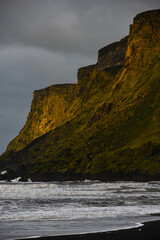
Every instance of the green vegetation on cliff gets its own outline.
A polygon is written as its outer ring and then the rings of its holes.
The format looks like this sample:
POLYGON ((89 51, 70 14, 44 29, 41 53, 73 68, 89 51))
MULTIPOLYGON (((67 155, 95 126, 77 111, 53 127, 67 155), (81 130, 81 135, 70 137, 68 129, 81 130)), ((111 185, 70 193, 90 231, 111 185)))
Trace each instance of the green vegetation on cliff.
POLYGON ((31 109, 26 124, 17 137, 9 144, 8 149, 0 158, 1 168, 7 167, 27 176, 31 176, 35 180, 40 179, 44 180, 88 178, 96 178, 104 180, 117 179, 121 179, 160 178, 160 10, 154 10, 140 14, 135 17, 133 25, 131 25, 129 37, 119 42, 119 48, 117 42, 102 49, 101 50, 97 64, 79 69, 78 74, 78 84, 61 85, 53 86, 35 92, 31 109), (109 67, 105 61, 105 56, 111 58, 109 67), (126 53, 124 62, 124 58, 124 49, 126 53), (119 55, 116 60, 116 53, 119 55), (120 58, 122 52, 122 60, 120 58), (125 62, 123 66, 120 65, 125 62))

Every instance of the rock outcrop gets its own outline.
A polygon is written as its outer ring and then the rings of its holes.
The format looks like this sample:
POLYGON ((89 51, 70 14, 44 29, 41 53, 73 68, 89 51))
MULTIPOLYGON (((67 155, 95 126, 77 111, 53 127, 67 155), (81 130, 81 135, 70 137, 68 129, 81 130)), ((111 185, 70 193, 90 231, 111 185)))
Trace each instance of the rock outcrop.
POLYGON ((89 79, 90 79, 90 78, 92 74, 95 69, 96 65, 88 65, 90 66, 83 67, 79 69, 78 70, 77 75, 78 81, 78 85, 80 85, 82 87, 86 87, 87 84, 89 79))
POLYGON ((128 40, 128 36, 124 38, 117 42, 115 42, 103 48, 98 51, 98 57, 97 68, 100 69, 104 69, 117 67, 122 66, 125 64, 125 57, 127 45, 128 40))
POLYGON ((116 43, 110 45, 100 50, 97 64, 79 69, 78 74, 78 84, 72 85, 52 86, 48 88, 35 92, 30 113, 25 126, 21 131, 18 137, 9 144, 8 151, 3 154, 0 158, 0 171, 7 170, 14 171, 18 178, 20 176, 34 180, 69 180, 82 179, 119 180, 145 180, 160 179, 160 9, 143 13, 138 15, 134 18, 134 22, 131 26, 129 36, 116 43))

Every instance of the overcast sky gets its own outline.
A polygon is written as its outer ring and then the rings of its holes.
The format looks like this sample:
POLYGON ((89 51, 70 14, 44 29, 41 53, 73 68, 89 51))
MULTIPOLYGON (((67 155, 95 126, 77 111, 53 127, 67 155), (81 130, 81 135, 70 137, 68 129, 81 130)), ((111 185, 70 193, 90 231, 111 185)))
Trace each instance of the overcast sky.
POLYGON ((129 25, 132 24, 134 16, 143 11, 160 8, 159 0, 59 0, 0 0, 0 153, 4 152, 10 140, 16 136, 25 123, 31 105, 33 91, 51 85, 59 83, 73 83, 77 82, 76 74, 78 68, 88 65, 96 63, 97 59, 97 50, 128 35, 129 31, 129 25))

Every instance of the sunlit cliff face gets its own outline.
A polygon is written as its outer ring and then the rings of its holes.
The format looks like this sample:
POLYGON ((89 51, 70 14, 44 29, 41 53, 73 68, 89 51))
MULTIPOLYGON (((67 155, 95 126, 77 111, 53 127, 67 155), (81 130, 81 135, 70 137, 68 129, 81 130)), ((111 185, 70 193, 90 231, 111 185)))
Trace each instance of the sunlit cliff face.
POLYGON ((56 0, 52 1, 48 0, 27 0, 0 0, 0 27, 1 31, 0 46, 0 79, 1 83, 0 94, 0 125, 1 129, 0 148, 0 153, 6 150, 7 143, 16 136, 24 124, 29 111, 33 90, 40 89, 51 85, 63 83, 76 83, 76 72, 79 67, 96 63, 97 50, 110 43, 118 40, 127 35, 129 31, 128 25, 132 23, 132 19, 137 13, 151 9, 155 9, 159 7, 159 0, 136 0, 132 1, 124 0, 115 1, 109 0, 62 0, 60 1, 56 0))
POLYGON ((99 63, 78 70, 78 84, 53 86, 37 91, 35 91, 31 109, 26 124, 17 137, 8 145, 8 152, 1 157, 1 162, 9 164, 10 168, 18 169, 18 171, 30 176, 37 178, 45 179, 49 178, 56 179, 64 179, 87 177, 92 178, 113 179, 139 179, 147 176, 151 178, 159 175, 160 169, 159 157, 160 151, 159 133, 160 125, 159 119, 160 113, 160 96, 159 92, 160 84, 159 80, 160 72, 160 43, 159 39, 160 27, 160 10, 140 14, 136 17, 130 31, 127 44, 125 45, 126 53, 123 66, 115 66, 116 60, 116 50, 119 57, 119 49, 117 43, 115 52, 112 51, 113 61, 114 65, 104 65, 106 59, 111 51, 107 50, 101 69, 97 67, 99 63), (16 150, 23 149, 16 153, 10 150, 18 151, 16 150))

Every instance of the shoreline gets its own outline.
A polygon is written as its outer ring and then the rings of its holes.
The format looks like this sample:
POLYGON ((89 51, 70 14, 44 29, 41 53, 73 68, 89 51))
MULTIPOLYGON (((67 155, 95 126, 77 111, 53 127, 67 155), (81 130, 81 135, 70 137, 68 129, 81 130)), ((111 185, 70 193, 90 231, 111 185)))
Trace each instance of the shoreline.
POLYGON ((14 239, 16 240, 22 240, 31 239, 36 240, 34 239, 43 240, 129 240, 127 239, 132 240, 159 240, 160 238, 160 220, 153 220, 155 221, 143 222, 142 221, 142 226, 138 226, 133 228, 127 229, 118 230, 112 231, 103 232, 91 233, 82 234, 70 235, 66 235, 39 237, 30 237, 22 239, 14 239))

